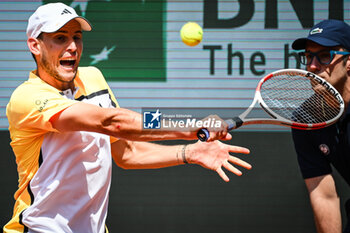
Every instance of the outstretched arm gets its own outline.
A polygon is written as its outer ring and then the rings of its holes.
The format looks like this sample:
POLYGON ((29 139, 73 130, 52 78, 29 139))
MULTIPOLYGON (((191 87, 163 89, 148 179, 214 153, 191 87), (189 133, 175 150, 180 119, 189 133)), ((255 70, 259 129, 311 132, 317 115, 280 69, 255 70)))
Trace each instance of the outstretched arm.
POLYGON ((180 165, 186 162, 200 165, 205 168, 216 171, 224 181, 228 182, 229 179, 223 170, 223 168, 239 176, 243 173, 232 165, 234 165, 243 167, 247 169, 251 169, 251 165, 240 159, 229 154, 230 153, 239 153, 248 154, 249 150, 245 148, 241 147, 224 144, 219 141, 207 142, 199 142, 185 146, 185 145, 168 146, 151 143, 141 142, 133 142, 124 140, 120 140, 112 144, 112 154, 117 165, 125 169, 149 169, 166 167, 180 165))
MULTIPOLYGON (((51 118, 50 121, 55 129, 61 132, 74 131, 89 131, 101 133, 128 140, 137 141, 151 141, 164 140, 181 139, 190 140, 197 139, 196 133, 198 129, 194 128, 186 131, 173 129, 167 131, 158 129, 150 130, 144 130, 142 126, 142 115, 136 112, 122 108, 102 108, 91 104, 83 103, 76 103, 51 118)), ((229 140, 232 136, 227 131, 227 126, 223 124, 222 128, 211 135, 211 140, 221 139, 222 140, 229 140)))
POLYGON ((315 224, 316 223, 317 232, 322 233, 341 233, 342 226, 341 221, 341 216, 340 209, 339 198, 337 194, 333 177, 329 174, 330 175, 326 175, 312 178, 304 179, 309 193, 311 205, 314 213, 315 224))

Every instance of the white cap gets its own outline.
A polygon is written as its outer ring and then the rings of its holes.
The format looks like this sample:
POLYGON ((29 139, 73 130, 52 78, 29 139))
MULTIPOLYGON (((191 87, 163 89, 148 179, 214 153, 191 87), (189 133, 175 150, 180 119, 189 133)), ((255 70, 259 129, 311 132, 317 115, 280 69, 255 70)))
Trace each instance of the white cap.
POLYGON ((78 16, 74 9, 62 3, 51 3, 44 5, 40 6, 30 17, 28 21, 27 31, 26 32, 28 37, 37 38, 41 32, 45 32, 50 33, 55 32, 65 25, 65 24, 74 19, 80 23, 82 30, 89 31, 92 29, 90 23, 84 17, 78 16))

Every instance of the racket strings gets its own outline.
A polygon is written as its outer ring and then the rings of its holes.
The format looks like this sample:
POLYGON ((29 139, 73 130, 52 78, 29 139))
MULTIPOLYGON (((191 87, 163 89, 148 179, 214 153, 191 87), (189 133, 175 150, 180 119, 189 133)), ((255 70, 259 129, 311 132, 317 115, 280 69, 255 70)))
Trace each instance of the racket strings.
POLYGON ((272 77, 264 82, 261 86, 260 93, 263 100, 267 106, 269 108, 275 113, 289 120, 300 123, 308 124, 312 124, 326 122, 332 119, 338 115, 340 110, 340 104, 337 98, 333 95, 324 87, 316 82, 311 80, 306 76, 290 73, 272 77))

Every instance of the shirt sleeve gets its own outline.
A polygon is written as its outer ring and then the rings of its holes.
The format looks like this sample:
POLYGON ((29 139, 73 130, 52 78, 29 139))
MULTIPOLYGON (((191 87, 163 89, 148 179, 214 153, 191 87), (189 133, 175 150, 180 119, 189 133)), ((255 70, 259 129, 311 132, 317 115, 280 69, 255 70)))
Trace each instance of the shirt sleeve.
MULTIPOLYGON (((99 86, 100 89, 107 89, 110 97, 110 106, 108 107, 114 108, 118 108, 120 107, 113 92, 109 86, 101 71, 98 68, 91 66, 87 67, 81 68, 79 70, 80 74, 84 76, 86 78, 90 78, 89 82, 93 84, 94 88, 95 87, 99 86)), ((119 139, 112 136, 110 136, 110 140, 111 144, 116 141, 119 139)))
POLYGON ((68 99, 60 94, 58 90, 48 85, 40 85, 24 84, 15 90, 11 97, 10 101, 7 106, 7 116, 9 121, 10 127, 12 127, 23 130, 34 129, 45 131, 52 131, 57 132, 57 130, 53 128, 49 120, 52 116, 77 102, 77 101, 68 99))
POLYGON ((102 81, 107 88, 111 98, 112 106, 116 108, 119 108, 119 105, 114 94, 110 88, 108 84, 103 75, 99 69, 95 68, 97 71, 98 73, 99 71, 101 78, 102 76, 102 81))
POLYGON ((327 134, 324 129, 318 130, 309 131, 293 129, 292 132, 295 150, 297 154, 298 162, 300 170, 304 179, 311 178, 323 175, 330 174, 332 170, 331 166, 326 154, 322 153, 319 146, 323 144, 321 135, 327 134))
MULTIPOLYGON (((99 72, 101 76, 102 78, 103 76, 103 83, 105 84, 107 88, 111 99, 111 103, 112 107, 117 108, 119 108, 120 107, 117 101, 115 96, 114 95, 114 94, 110 88, 108 84, 100 70, 99 71, 96 67, 97 72, 99 72)), ((111 136, 110 135, 110 140, 111 144, 119 140, 118 138, 111 136)))

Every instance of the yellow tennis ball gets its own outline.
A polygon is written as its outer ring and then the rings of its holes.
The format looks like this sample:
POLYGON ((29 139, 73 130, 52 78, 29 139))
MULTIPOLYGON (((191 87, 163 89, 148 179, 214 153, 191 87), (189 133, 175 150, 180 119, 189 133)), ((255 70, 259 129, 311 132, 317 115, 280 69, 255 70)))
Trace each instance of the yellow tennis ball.
POLYGON ((194 46, 198 45, 201 41, 203 37, 203 31, 201 27, 201 26, 194 22, 187 22, 187 23, 183 25, 180 31, 180 35, 184 43, 189 46, 194 46))

